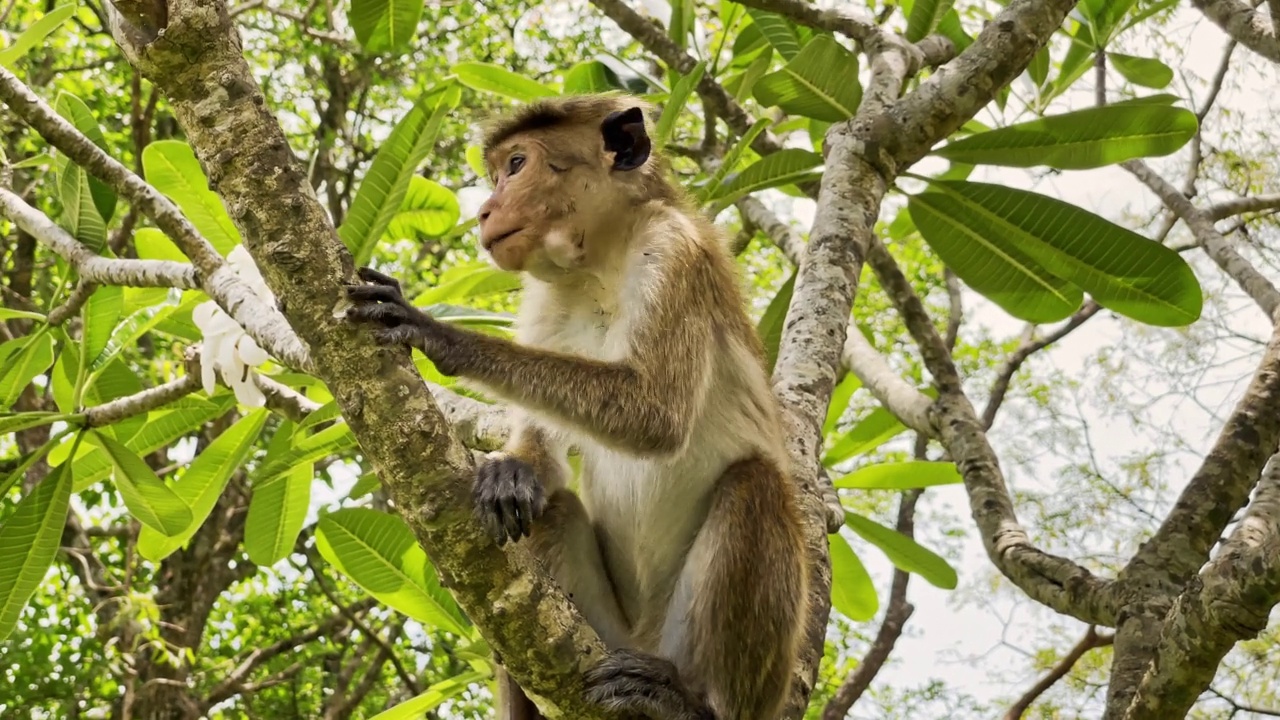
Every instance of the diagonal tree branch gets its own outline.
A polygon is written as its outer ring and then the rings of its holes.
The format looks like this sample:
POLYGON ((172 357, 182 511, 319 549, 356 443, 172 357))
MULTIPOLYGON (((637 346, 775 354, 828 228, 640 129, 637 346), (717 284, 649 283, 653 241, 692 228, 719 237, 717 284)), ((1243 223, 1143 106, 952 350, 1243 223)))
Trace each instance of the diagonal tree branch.
POLYGON ((1217 203, 1208 208, 1205 212, 1211 220, 1216 221, 1225 219, 1236 215, 1280 208, 1280 193, 1242 197, 1217 203))
POLYGON ((190 265, 171 261, 151 260, 113 259, 98 255, 81 243, 41 212, 27 204, 17 195, 6 189, 0 188, 0 212, 39 241, 47 245, 74 266, 82 279, 91 283, 138 287, 169 287, 188 289, 199 287, 195 268, 190 265))
POLYGON ((1003 720, 1019 720, 1041 695, 1067 675, 1081 658, 1093 649, 1111 644, 1114 640, 1114 634, 1098 634, 1095 626, 1090 625, 1085 634, 1050 670, 1045 676, 1038 681, 1012 705, 1010 709, 1004 716, 1003 720))
POLYGON ((1183 220, 1211 259, 1230 277, 1275 321, 1280 310, 1280 293, 1272 283, 1231 247, 1229 242, 1214 228, 1212 216, 1197 207, 1175 187, 1140 160, 1132 160, 1121 163, 1123 167, 1151 189, 1165 205, 1183 220))

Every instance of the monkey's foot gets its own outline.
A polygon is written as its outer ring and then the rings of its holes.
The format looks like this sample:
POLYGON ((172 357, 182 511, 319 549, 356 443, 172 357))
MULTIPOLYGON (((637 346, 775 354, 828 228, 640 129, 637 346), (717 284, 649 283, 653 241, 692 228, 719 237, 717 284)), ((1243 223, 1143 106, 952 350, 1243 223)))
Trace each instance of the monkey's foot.
POLYGON ((502 547, 509 538, 513 543, 523 536, 529 536, 533 522, 542 515, 547 505, 541 483, 531 465, 520 459, 504 454, 486 459, 478 468, 473 490, 476 513, 497 544, 502 547))
POLYGON ((586 699, 609 710, 624 713, 637 713, 655 720, 716 720, 715 715, 706 704, 687 690, 674 664, 662 658, 637 651, 621 649, 612 651, 605 659, 586 673, 586 699))

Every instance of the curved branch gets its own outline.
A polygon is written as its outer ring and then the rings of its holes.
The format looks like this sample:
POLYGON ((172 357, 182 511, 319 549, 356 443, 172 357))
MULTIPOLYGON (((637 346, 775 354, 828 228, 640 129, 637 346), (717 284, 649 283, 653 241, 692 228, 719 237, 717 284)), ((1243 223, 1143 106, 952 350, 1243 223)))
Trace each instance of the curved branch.
POLYGON ((1231 37, 1260 55, 1275 62, 1280 62, 1280 31, 1260 13, 1238 0, 1192 0, 1192 5, 1203 12, 1208 18, 1231 37))

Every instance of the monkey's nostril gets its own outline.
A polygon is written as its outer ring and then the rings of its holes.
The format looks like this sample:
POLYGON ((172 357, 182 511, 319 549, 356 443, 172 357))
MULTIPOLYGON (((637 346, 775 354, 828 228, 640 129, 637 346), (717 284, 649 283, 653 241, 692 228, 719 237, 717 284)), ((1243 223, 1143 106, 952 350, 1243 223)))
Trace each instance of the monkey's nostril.
POLYGON ((479 221, 485 221, 490 217, 491 213, 490 211, 482 211, 479 215, 479 221))

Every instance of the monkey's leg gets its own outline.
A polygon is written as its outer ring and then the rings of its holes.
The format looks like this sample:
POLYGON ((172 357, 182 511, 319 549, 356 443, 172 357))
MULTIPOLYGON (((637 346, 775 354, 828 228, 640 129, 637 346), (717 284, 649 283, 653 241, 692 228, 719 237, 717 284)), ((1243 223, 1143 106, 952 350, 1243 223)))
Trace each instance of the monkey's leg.
POLYGON ((807 598, 803 552, 794 503, 779 469, 770 462, 755 457, 731 465, 718 480, 707 520, 691 548, 670 601, 657 656, 628 650, 615 653, 588 673, 589 698, 611 709, 643 713, 655 720, 775 720, 786 695, 807 598))
MULTIPOLYGON (((560 488, 550 495, 543 514, 534 521, 528 543, 530 552, 541 561, 558 584, 609 648, 624 647, 629 641, 629 624, 620 608, 589 518, 579 498, 567 488, 560 488)), ((502 720, 539 720, 543 717, 515 682, 504 672, 498 677, 503 697, 498 717, 502 720)))

